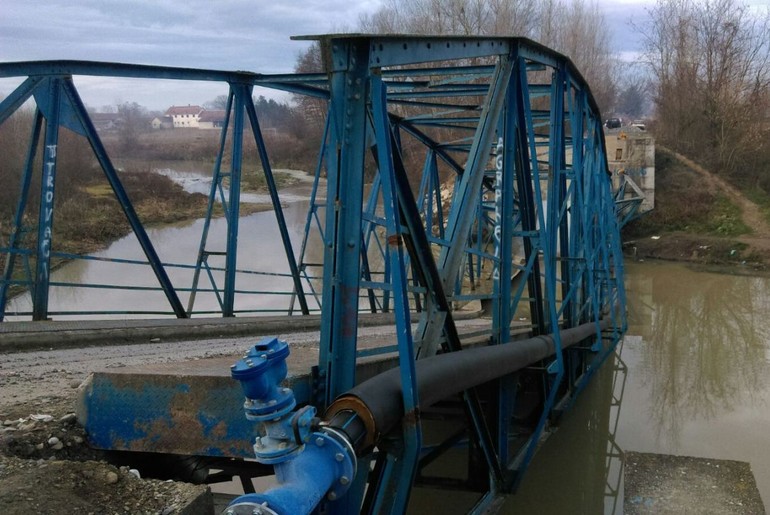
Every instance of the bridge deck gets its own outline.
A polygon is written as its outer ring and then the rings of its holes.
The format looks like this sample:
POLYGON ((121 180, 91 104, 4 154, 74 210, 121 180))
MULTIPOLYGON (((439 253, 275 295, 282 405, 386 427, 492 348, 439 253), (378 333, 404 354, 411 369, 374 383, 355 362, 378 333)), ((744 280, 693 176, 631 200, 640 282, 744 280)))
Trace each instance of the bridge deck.
MULTIPOLYGON (((212 338, 224 336, 238 336, 280 334, 289 331, 319 330, 322 315, 305 315, 301 316, 265 316, 222 318, 95 320, 62 320, 42 322, 25 321, 0 323, 0 352, 49 348, 69 348, 90 345, 145 343, 159 337, 163 341, 171 340, 212 338)), ((359 319, 359 326, 387 325, 394 323, 394 315, 387 313, 362 314, 359 319)), ((455 318, 459 320, 479 317, 478 311, 456 312, 455 318)))

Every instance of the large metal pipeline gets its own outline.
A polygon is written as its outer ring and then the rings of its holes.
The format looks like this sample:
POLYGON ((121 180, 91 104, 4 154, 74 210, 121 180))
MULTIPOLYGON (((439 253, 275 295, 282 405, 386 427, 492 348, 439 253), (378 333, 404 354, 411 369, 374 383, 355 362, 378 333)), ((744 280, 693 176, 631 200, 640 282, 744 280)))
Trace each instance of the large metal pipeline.
MULTIPOLYGON (((319 424, 314 417, 315 409, 310 406, 294 411, 295 403, 293 391, 280 385, 286 375, 286 359, 289 353, 287 344, 274 338, 265 338, 232 367, 232 377, 241 382, 246 398, 244 406, 247 417, 260 425, 254 448, 257 461, 274 465, 279 486, 259 494, 246 494, 235 499, 226 510, 227 515, 255 514, 278 515, 310 513, 323 497, 333 501, 344 495, 355 475, 357 455, 376 444, 381 436, 393 430, 405 416, 402 398, 400 368, 394 368, 360 384, 334 401, 319 424)), ((484 346, 434 356, 415 362, 420 408, 427 408, 441 399, 512 373, 552 355, 557 351, 552 334, 516 341, 503 345, 484 346)), ((588 323, 560 332, 561 347, 567 348, 595 335, 611 324, 608 317, 597 323, 588 323)))
MULTIPOLYGON (((555 341, 551 334, 512 342, 507 344, 478 347, 437 355, 417 361, 415 365, 419 403, 422 409, 429 407, 440 400, 522 369, 556 353, 555 341)), ((348 421, 356 417, 361 421, 354 432, 346 422, 345 431, 358 450, 368 448, 379 440, 380 436, 389 432, 398 424, 404 415, 402 396, 400 368, 396 367, 376 376, 358 385, 335 400, 327 410, 324 419, 334 426, 342 425, 336 421, 348 421)), ((586 323, 560 332, 561 348, 567 348, 595 335, 610 326, 610 317, 605 317, 598 323, 586 323)))

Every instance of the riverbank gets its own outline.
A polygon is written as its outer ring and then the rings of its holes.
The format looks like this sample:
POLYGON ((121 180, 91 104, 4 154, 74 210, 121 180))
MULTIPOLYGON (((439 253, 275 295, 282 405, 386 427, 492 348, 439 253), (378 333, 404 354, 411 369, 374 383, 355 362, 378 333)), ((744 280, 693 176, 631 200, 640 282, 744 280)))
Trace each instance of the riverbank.
POLYGON ((770 227, 763 209, 721 178, 704 169, 685 157, 659 146, 656 153, 656 204, 653 211, 630 223, 623 230, 624 249, 627 256, 636 259, 655 259, 688 262, 702 265, 727 267, 754 272, 767 270, 770 264, 767 252, 770 248, 770 227))
MULTIPOLYGON (((134 210, 145 229, 153 229, 201 219, 206 215, 208 196, 211 186, 211 165, 201 161, 158 161, 126 159, 116 161, 119 177, 134 210), (197 188, 188 188, 189 183, 197 184, 197 188)), ((99 170, 89 169, 73 184, 66 183, 65 193, 57 202, 54 225, 53 249, 50 269, 56 270, 71 261, 71 255, 89 255, 103 250, 113 243, 131 234, 131 226, 109 183, 99 170)), ((265 178, 261 170, 249 170, 243 175, 240 214, 245 216, 272 209, 265 178)), ((274 180, 280 190, 305 192, 304 185, 313 181, 304 171, 274 169, 274 180)), ((225 216, 221 203, 215 202, 212 213, 215 219, 225 216)), ((17 280, 24 280, 22 267, 17 264, 15 274, 17 280)), ((22 287, 12 286, 9 293, 13 296, 24 291, 22 287)), ((30 246, 30 242, 23 239, 16 246, 22 248, 30 246)), ((4 265, 5 255, 0 255, 0 267, 4 265)), ((34 269, 34 255, 30 263, 34 269)))
MULTIPOLYGON (((177 180, 171 172, 176 168, 187 169, 192 165, 185 161, 165 161, 160 163, 129 161, 126 168, 120 172, 121 180, 134 209, 146 229, 205 217, 209 196, 202 192, 210 189, 211 180, 199 191, 186 189, 183 181, 177 180)), ((64 213, 57 212, 57 249, 62 252, 84 254, 103 249, 112 242, 131 233, 131 228, 109 185, 98 176, 80 188, 80 194, 62 206, 64 213)), ((244 173, 241 186, 243 194, 264 194, 268 188, 263 173, 244 173)), ((300 181, 295 170, 275 171, 276 184, 280 188, 291 186, 300 181)), ((273 208, 266 202, 242 202, 239 213, 243 216, 273 208)), ((220 202, 214 205, 213 216, 218 217, 225 216, 220 202)), ((202 163, 194 163, 193 169, 199 169, 202 163)), ((202 169, 200 177, 205 177, 202 169)))

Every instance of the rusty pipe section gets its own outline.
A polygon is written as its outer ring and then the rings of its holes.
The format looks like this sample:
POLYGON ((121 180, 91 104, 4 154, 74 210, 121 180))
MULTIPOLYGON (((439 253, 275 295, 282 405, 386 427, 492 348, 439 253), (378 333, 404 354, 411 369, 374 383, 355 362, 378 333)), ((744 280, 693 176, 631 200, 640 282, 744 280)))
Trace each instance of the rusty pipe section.
MULTIPOLYGON (((440 400, 522 369, 556 353, 556 348, 553 334, 511 342, 507 344, 481 347, 437 355, 417 361, 415 365, 417 380, 418 397, 423 410, 440 400)), ((387 433, 397 426, 404 414, 402 398, 400 367, 396 367, 364 382, 337 398, 327 410, 324 417, 326 423, 344 431, 355 445, 356 451, 366 449, 377 443, 382 435, 387 433)), ((611 317, 604 317, 599 323, 591 322, 560 331, 561 348, 570 347, 591 337, 610 326, 611 317)))

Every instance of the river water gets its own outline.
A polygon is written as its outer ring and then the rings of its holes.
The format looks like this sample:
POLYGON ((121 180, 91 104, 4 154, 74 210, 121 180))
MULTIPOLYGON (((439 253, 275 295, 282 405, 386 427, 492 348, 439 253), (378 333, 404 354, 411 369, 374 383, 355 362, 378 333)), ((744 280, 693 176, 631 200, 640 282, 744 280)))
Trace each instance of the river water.
MULTIPOLYGON (((536 456, 517 494, 508 499, 502 513, 622 513, 622 469, 620 456, 623 451, 651 452, 750 462, 763 500, 770 503, 770 306, 770 278, 697 271, 680 264, 626 262, 626 283, 629 329, 618 358, 607 363, 536 456)), ((242 218, 238 263, 258 263, 261 270, 273 271, 285 261, 272 212, 261 212, 242 218)), ((165 298, 159 293, 52 288, 51 309, 118 309, 129 300, 147 309, 167 309, 165 298)), ((145 266, 117 273, 106 263, 80 260, 69 264, 53 274, 53 281, 155 285, 145 266)), ((186 262, 197 253, 202 219, 190 223, 148 231, 164 262, 186 262)), ((475 497, 452 491, 425 496, 433 510, 445 509, 446 513, 465 513, 475 497)), ((307 209, 306 200, 286 204, 285 214, 295 248, 299 247, 307 209)), ((142 253, 131 235, 114 243, 98 256, 140 259, 142 253)), ((292 289, 286 277, 261 278, 260 288, 292 289)), ((238 307, 245 309, 276 306, 277 299, 257 296, 238 307)), ((224 220, 212 220, 212 238, 223 241, 224 220)), ((172 272, 172 282, 190 283, 190 271, 172 272)), ((202 295, 196 308, 216 307, 213 295, 202 295)), ((320 244, 310 245, 311 261, 320 260, 320 244)), ((23 309, 30 299, 19 297, 10 308, 23 309)))
POLYGON ((770 315, 770 278, 764 277, 740 276, 692 271, 680 264, 645 264, 627 265, 628 302, 631 322, 628 333, 637 337, 627 337, 622 356, 629 368, 629 379, 624 398, 618 440, 620 447, 630 450, 745 461, 750 463, 764 502, 770 503, 770 315))
MULTIPOLYGON (((93 260, 75 260, 55 270, 51 275, 49 310, 57 320, 80 319, 157 317, 164 313, 173 317, 169 303, 151 269, 145 264, 129 264, 113 260, 147 261, 133 233, 112 243, 105 250, 92 254, 93 260), (147 288, 142 290, 118 288, 136 286, 147 288)), ((268 193, 241 193, 241 203, 263 205, 267 210, 240 217, 237 262, 237 290, 234 309, 241 312, 286 312, 291 302, 292 280, 286 276, 289 272, 286 256, 268 193)), ((204 219, 146 229, 148 236, 162 262, 166 264, 182 264, 188 267, 165 266, 185 308, 193 281, 193 266, 199 249, 204 219)), ((303 172, 295 170, 275 170, 279 173, 293 176, 299 183, 281 191, 282 208, 295 256, 299 254, 305 228, 312 178, 303 172)), ((202 164, 194 162, 154 162, 151 171, 169 177, 189 192, 209 194, 212 180, 210 174, 202 164)), ((222 217, 211 219, 206 251, 224 251, 226 247, 227 223, 222 217)), ((222 311, 214 291, 198 291, 193 311, 206 316, 216 316, 222 311)), ((29 320, 30 316, 15 313, 31 313, 32 297, 27 293, 11 299, 6 310, 7 320, 29 320)), ((311 231, 305 257, 306 262, 321 263, 323 252, 318 231, 311 231)), ((310 310, 319 309, 308 282, 304 283, 310 310)), ((224 272, 212 271, 213 282, 220 291, 224 286, 224 272)), ((212 290, 212 284, 207 274, 202 270, 198 288, 212 290)), ((224 268, 224 257, 213 255, 207 261, 212 268, 224 268)), ((318 268, 308 267, 308 276, 318 273, 318 268)), ((321 285, 314 279, 311 285, 316 289, 321 285)))
MULTIPOLYGON (((161 291, 51 286, 49 298, 50 312, 73 312, 110 311, 114 313, 90 318, 120 318, 119 311, 170 312, 169 302, 161 291)), ((266 274, 278 273, 287 274, 286 256, 272 211, 264 211, 241 217, 239 224, 238 268, 266 274)), ((93 285, 138 286, 157 288, 158 283, 149 266, 101 261, 75 260, 56 270, 51 276, 52 283, 76 283, 93 285)), ((243 311, 281 309, 285 311, 289 306, 292 281, 286 276, 239 273, 237 279, 238 290, 266 292, 261 294, 236 293, 236 309, 243 311)), ((204 221, 200 219, 192 222, 148 229, 147 232, 162 262, 192 265, 197 255, 204 221)), ((112 243, 108 248, 92 255, 97 258, 145 261, 144 255, 135 237, 131 234, 112 243)), ((308 202, 287 203, 283 210, 295 254, 301 245, 308 202)), ((209 250, 225 250, 227 222, 222 218, 212 219, 207 246, 209 250)), ((8 307, 8 320, 21 320, 29 317, 12 316, 14 312, 31 312, 31 297, 26 293, 11 300, 8 307)), ((172 283, 178 288, 190 288, 193 278, 192 269, 166 268, 172 283)), ((211 291, 197 294, 194 307, 197 312, 219 311, 218 299, 211 291)), ((318 262, 323 248, 316 244, 309 248, 309 260, 318 262)), ((214 256, 209 259, 210 266, 224 267, 223 257, 214 256)), ((214 272, 214 279, 219 289, 223 288, 224 278, 223 272, 214 272)), ((202 272, 199 286, 205 288, 212 288, 206 274, 202 272)), ((55 319, 83 318, 84 315, 57 315, 55 319)), ((182 304, 187 305, 187 293, 179 292, 182 304)), ((318 307, 310 297, 309 302, 311 310, 318 307)), ((140 315, 127 315, 134 318, 140 315)))
POLYGON ((510 499, 503 513, 623 513, 622 482, 619 451, 635 451, 750 462, 763 502, 770 503, 770 315, 770 278, 696 271, 682 264, 627 262, 625 273, 629 327, 618 361, 607 364, 563 421, 560 430, 549 439, 537 455, 519 493, 510 499))
MULTIPOLYGON (((563 417, 559 427, 537 453, 516 495, 508 497, 500 513, 507 514, 623 514, 622 451, 635 451, 750 462, 763 502, 770 502, 770 310, 770 278, 714 273, 693 270, 682 264, 626 262, 626 283, 629 329, 618 356, 607 362, 578 400, 574 408, 563 417)), ((455 491, 417 491, 411 513, 435 512, 464 513, 473 506, 476 496, 455 491)))

